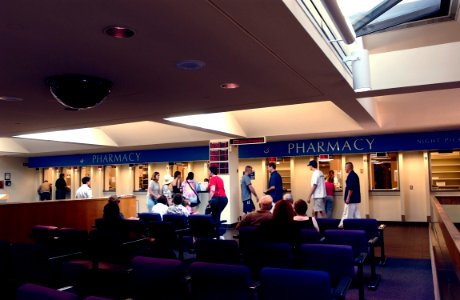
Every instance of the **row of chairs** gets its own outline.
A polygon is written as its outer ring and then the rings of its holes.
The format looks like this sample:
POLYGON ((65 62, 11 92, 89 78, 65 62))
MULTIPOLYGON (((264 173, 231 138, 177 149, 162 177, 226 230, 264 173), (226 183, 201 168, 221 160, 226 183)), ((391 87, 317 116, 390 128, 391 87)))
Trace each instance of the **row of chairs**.
MULTIPOLYGON (((228 300, 232 299, 249 300, 263 299, 267 300, 292 299, 307 293, 309 298, 319 300, 328 300, 336 298, 336 290, 331 290, 329 274, 321 271, 282 269, 278 268, 265 268, 261 270, 260 283, 255 283, 251 278, 249 270, 246 266, 242 266, 197 262, 191 264, 186 273, 181 261, 177 260, 142 257, 135 257, 132 262, 132 268, 130 280, 131 286, 130 299, 140 300, 147 299, 194 299, 207 300, 215 299, 228 300)), ((58 290, 34 284, 25 284, 16 291, 16 300, 81 300, 79 296, 69 291, 58 290)), ((110 300, 110 298, 89 296, 83 300, 110 300)))

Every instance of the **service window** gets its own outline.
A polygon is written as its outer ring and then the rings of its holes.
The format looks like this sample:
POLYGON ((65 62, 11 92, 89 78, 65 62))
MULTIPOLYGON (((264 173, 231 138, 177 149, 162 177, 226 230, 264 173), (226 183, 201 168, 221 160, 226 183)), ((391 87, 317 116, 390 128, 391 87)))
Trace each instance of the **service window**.
POLYGON ((104 192, 112 192, 116 191, 116 166, 105 166, 104 171, 104 192))
POLYGON ((370 155, 369 163, 370 189, 373 190, 399 190, 399 174, 398 157, 398 153, 374 153, 370 155))
POLYGON ((88 167, 84 166, 86 167, 81 167, 80 174, 80 182, 83 177, 91 177, 90 172, 90 167, 88 167))
POLYGON ((147 191, 149 179, 148 174, 148 167, 147 163, 142 165, 134 166, 134 173, 133 171, 134 177, 134 191, 140 191, 138 192, 147 191))
POLYGON ((340 155, 323 155, 314 158, 318 163, 318 168, 324 175, 327 181, 330 177, 334 185, 336 191, 341 191, 343 186, 343 175, 341 170, 341 166, 342 156, 340 155))

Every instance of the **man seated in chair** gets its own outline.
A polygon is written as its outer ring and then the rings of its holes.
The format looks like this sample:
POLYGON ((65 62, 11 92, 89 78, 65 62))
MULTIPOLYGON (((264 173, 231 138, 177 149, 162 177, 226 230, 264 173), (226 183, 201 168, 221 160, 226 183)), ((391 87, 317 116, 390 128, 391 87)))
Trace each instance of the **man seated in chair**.
POLYGON ((271 211, 273 203, 273 198, 269 195, 265 195, 259 199, 259 205, 260 209, 256 211, 250 213, 246 215, 244 219, 237 224, 236 229, 239 229, 240 227, 249 226, 259 226, 263 221, 270 220, 272 219, 272 215, 271 211))

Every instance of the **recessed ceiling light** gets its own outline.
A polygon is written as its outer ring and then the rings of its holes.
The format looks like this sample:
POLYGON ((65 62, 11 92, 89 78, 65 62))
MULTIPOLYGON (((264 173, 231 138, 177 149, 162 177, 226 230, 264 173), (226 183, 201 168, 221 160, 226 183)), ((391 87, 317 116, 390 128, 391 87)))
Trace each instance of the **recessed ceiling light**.
POLYGON ((110 36, 114 38, 122 39, 129 38, 133 37, 135 34, 136 33, 132 30, 128 28, 119 26, 111 26, 104 29, 104 31, 105 33, 110 36))
POLYGON ((224 83, 220 85, 221 88, 226 89, 236 89, 240 87, 241 86, 237 83, 224 83))
POLYGON ((205 65, 206 64, 202 61, 198 60, 184 60, 177 62, 176 65, 177 68, 183 70, 190 70, 192 71, 202 69, 205 65))
POLYGON ((23 101, 23 99, 18 97, 4 96, 0 96, 0 101, 13 102, 18 102, 23 101))

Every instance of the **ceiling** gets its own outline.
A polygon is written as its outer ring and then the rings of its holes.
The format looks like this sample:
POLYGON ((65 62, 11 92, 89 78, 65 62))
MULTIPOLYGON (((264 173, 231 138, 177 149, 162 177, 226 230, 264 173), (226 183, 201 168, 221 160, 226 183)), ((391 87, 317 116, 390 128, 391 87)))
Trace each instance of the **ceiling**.
MULTIPOLYGON (((460 95, 460 74, 454 72, 447 87, 445 81, 409 82, 403 91, 393 84, 364 93, 355 93, 350 86, 351 78, 343 64, 332 52, 330 43, 319 39, 319 33, 299 11, 295 0, 204 0, 186 1, 172 0, 126 1, 114 0, 44 1, 4 0, 0 12, 0 52, 0 97, 19 97, 24 101, 0 101, 0 155, 32 156, 73 153, 180 147, 192 145, 206 145, 210 140, 239 136, 266 136, 268 141, 429 130, 460 129, 460 120, 455 112, 460 111, 460 101, 455 101, 460 95), (81 111, 68 111, 51 96, 44 78, 61 74, 83 74, 106 78, 113 82, 112 92, 103 103, 94 108, 81 111), (92 127, 102 130, 114 144, 104 146, 11 138, 19 134, 92 127), (241 129, 240 134, 230 134, 216 130, 182 126, 163 120, 171 116, 227 112, 241 129), (103 30, 112 25, 127 26, 137 33, 131 39, 115 39, 104 34, 103 30), (187 59, 202 60, 206 67, 194 71, 177 69, 176 63, 187 59), (236 82, 241 86, 237 89, 222 89, 221 83, 236 82)), ((364 39, 364 44, 373 56, 441 45, 458 45, 460 23, 453 21, 433 24, 370 35, 364 39)), ((437 68, 455 68, 456 56, 437 68)), ((381 79, 378 63, 370 73, 381 79)))

